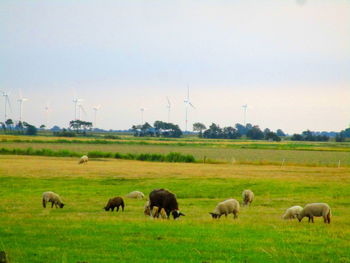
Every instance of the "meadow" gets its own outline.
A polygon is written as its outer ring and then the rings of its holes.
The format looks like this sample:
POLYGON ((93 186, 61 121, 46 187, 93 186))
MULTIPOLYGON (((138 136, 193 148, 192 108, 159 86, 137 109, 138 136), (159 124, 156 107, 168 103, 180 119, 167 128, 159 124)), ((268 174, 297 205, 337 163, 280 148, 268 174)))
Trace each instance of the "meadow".
POLYGON ((77 165, 77 158, 0 155, 0 250, 5 250, 11 262, 233 262, 350 262, 350 212, 349 208, 350 188, 350 168, 264 165, 181 163, 163 163, 108 159, 91 159, 87 165, 77 165), (125 199, 126 207, 124 212, 105 212, 102 208, 110 197, 124 195, 133 190, 140 190, 147 195, 153 188, 166 187, 177 194, 180 210, 187 215, 179 220, 151 219, 143 215, 144 200, 125 199), (315 224, 309 224, 305 218, 300 224, 297 220, 285 221, 280 218, 286 208, 298 204, 302 206, 311 202, 326 202, 331 206, 333 217, 330 225, 324 224, 322 218, 315 218, 315 224), (209 214, 218 202, 231 197, 241 201, 241 192, 248 187, 255 192, 256 199, 250 208, 242 208, 237 220, 233 220, 231 216, 214 221, 209 214), (59 193, 66 205, 63 209, 41 208, 41 193, 49 190, 59 193))
POLYGON ((31 148, 36 149, 67 150, 83 154, 93 151, 99 151, 108 153, 135 154, 145 153, 160 154, 167 154, 171 152, 175 152, 193 155, 198 161, 219 162, 246 164, 302 165, 315 166, 326 166, 337 167, 340 161, 340 166, 350 166, 350 143, 320 142, 297 142, 285 141, 277 143, 272 142, 260 141, 228 140, 205 140, 197 138, 166 139, 164 138, 137 138, 130 136, 123 136, 118 140, 96 140, 96 138, 78 138, 40 137, 2 135, 0 138, 0 146, 9 149, 24 149, 31 148))

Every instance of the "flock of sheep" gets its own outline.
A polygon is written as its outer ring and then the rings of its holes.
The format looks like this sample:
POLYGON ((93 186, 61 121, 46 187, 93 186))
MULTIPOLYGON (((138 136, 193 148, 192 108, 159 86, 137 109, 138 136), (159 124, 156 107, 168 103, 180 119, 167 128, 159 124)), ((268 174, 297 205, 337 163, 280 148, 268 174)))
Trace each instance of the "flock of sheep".
MULTIPOLYGON (((183 213, 179 212, 177 203, 176 196, 166 189, 155 189, 150 194, 150 201, 147 201, 144 207, 144 214, 155 217, 169 218, 170 213, 172 213, 175 220, 183 213)), ((293 219, 297 218, 300 222, 304 217, 308 217, 310 223, 310 221, 314 224, 314 217, 323 217, 325 223, 330 224, 331 210, 328 204, 324 203, 310 203, 303 208, 300 206, 295 206, 288 208, 282 217, 284 219, 293 219)), ((214 211, 209 213, 215 219, 219 218, 224 214, 227 218, 227 215, 232 213, 236 219, 240 210, 239 202, 235 199, 229 199, 219 203, 215 208, 214 211)), ((52 192, 45 192, 43 196, 43 206, 46 207, 46 202, 50 201, 52 204, 63 208, 64 205, 58 195, 52 192)), ((111 199, 110 198, 104 209, 113 211, 116 206, 118 212, 121 205, 123 212, 125 204, 122 197, 116 197, 111 199)), ((254 199, 254 193, 248 189, 243 191, 242 195, 243 201, 243 205, 249 206, 254 199)), ((137 191, 133 191, 125 197, 131 198, 144 199, 144 193, 137 191)), ((80 159, 78 163, 83 164, 88 162, 88 156, 84 155, 80 159)))
MULTIPOLYGON (((147 201, 144 207, 144 214, 156 218, 165 218, 169 219, 171 213, 175 220, 182 216, 186 216, 181 212, 179 210, 176 195, 165 189, 154 189, 149 195, 149 201, 147 201)), ((297 218, 300 222, 304 217, 308 217, 310 223, 310 221, 314 224, 314 217, 323 217, 325 223, 330 224, 331 210, 328 204, 324 203, 312 203, 307 205, 303 208, 299 206, 295 206, 288 208, 282 217, 284 219, 293 219, 297 218)), ((240 203, 235 199, 228 199, 217 204, 213 211, 209 213, 214 219, 218 219, 223 215, 233 214, 233 219, 237 218, 240 210, 240 203)), ((51 202, 51 209, 55 204, 55 208, 59 207, 63 209, 64 205, 59 195, 51 191, 43 193, 42 202, 44 208, 46 207, 46 203, 51 202)), ((125 203, 122 197, 115 197, 108 200, 107 205, 104 207, 105 211, 114 211, 115 207, 118 213, 120 206, 124 212, 125 203)), ((243 191, 242 196, 242 206, 248 206, 254 201, 254 193, 248 189, 243 191)), ((139 191, 134 191, 126 195, 127 198, 142 199, 145 197, 143 193, 139 191)))

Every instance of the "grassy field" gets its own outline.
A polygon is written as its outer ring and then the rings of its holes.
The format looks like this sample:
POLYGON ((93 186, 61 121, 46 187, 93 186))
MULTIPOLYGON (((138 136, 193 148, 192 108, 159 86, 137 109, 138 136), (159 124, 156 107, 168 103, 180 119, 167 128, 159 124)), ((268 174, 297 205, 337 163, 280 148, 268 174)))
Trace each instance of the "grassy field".
POLYGON ((29 156, 4 156, 0 157, 0 250, 5 250, 11 262, 203 262, 350 262, 350 168, 313 167, 254 165, 211 164, 157 163, 109 159, 93 159, 86 165, 77 165, 76 158, 37 157, 29 156), (109 197, 126 194, 133 190, 141 190, 147 195, 153 188, 165 187, 176 193, 181 211, 187 215, 178 221, 170 220, 151 220, 143 215, 144 201, 126 199, 126 211, 117 213, 106 212, 102 209, 109 197), (331 225, 325 225, 321 218, 316 218, 315 224, 309 224, 305 218, 302 222, 280 220, 284 210, 293 205, 304 205, 311 202, 328 202, 332 208, 333 217, 331 225), (212 220, 208 214, 219 201, 232 197, 241 200, 241 193, 247 187, 255 192, 256 198, 251 208, 242 208, 238 219, 222 218, 218 221, 212 220), (62 209, 41 208, 41 193, 49 190, 59 193, 67 205, 62 209))
POLYGON ((68 150, 84 154, 90 151, 94 151, 128 153, 153 153, 166 154, 170 152, 178 152, 184 154, 192 154, 196 159, 201 160, 205 157, 216 161, 233 163, 232 162, 257 164, 264 163, 280 165, 284 159, 284 164, 293 165, 328 166, 337 166, 339 161, 342 166, 350 166, 350 152, 341 151, 291 150, 261 149, 245 149, 241 148, 237 149, 224 147, 196 146, 163 145, 155 144, 146 145, 128 144, 110 144, 58 143, 39 143, 17 142, 1 142, 0 147, 4 147, 10 149, 16 148, 25 149, 29 147, 37 149, 68 150))

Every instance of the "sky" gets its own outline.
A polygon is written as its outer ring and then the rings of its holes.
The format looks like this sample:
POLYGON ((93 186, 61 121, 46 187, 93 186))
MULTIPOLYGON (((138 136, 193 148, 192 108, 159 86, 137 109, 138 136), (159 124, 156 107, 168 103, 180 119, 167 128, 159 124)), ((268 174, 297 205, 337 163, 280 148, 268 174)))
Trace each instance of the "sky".
MULTIPOLYGON (((81 98, 86 114, 81 111, 81 120, 94 121, 93 106, 102 105, 97 114, 96 126, 105 129, 127 129, 142 122, 141 108, 145 108, 142 119, 152 124, 156 120, 168 121, 167 96, 171 102, 170 121, 185 129, 185 102, 188 87, 190 92, 190 100, 196 108, 188 108, 188 130, 192 129, 192 123, 201 122, 208 126, 213 122, 223 126, 233 126, 244 121, 244 111, 242 105, 248 104, 246 121, 272 130, 281 129, 288 133, 302 132, 307 129, 315 131, 339 131, 350 126, 350 1, 346 0, 198 0, 194 1, 144 0, 127 1, 123 0, 64 0, 36 1, 0 0, 0 90, 9 93, 12 111, 7 114, 15 120, 19 120, 19 101, 20 93, 29 100, 24 102, 22 119, 32 124, 67 127, 70 120, 74 119, 74 107, 73 98, 81 98), (49 111, 44 109, 48 103, 49 111)), ((0 120, 4 120, 4 98, 0 96, 0 120)))

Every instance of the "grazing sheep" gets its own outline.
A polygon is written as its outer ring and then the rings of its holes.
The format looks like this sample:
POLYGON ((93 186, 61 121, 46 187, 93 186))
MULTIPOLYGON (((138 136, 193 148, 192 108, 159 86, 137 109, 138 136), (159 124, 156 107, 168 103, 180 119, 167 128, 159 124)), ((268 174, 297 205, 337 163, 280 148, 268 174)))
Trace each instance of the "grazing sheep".
POLYGON ((233 199, 229 199, 219 203, 218 204, 214 210, 215 211, 208 213, 212 215, 212 218, 217 219, 215 218, 219 219, 223 214, 225 214, 226 218, 228 214, 233 213, 235 219, 236 217, 237 219, 240 208, 239 202, 237 200, 233 199))
POLYGON ((150 207, 149 201, 147 201, 144 206, 144 214, 148 216, 151 216, 150 207))
MULTIPOLYGON (((159 217, 164 218, 162 219, 168 218, 164 208, 161 209, 159 214, 159 208, 155 206, 154 205, 152 212, 152 215, 153 213, 154 217, 158 217, 159 219, 159 217)), ((147 216, 151 216, 151 213, 149 201, 147 201, 144 207, 144 214, 147 216)))
POLYGON ((249 206, 251 204, 254 199, 254 194, 251 190, 247 189, 242 192, 243 204, 243 206, 249 206))
POLYGON ((83 164, 88 162, 88 156, 87 155, 83 155, 80 159, 78 163, 79 164, 83 164))
POLYGON ((151 213, 153 211, 153 207, 157 206, 160 210, 164 209, 168 219, 170 214, 171 212, 172 214, 174 219, 175 219, 179 218, 182 214, 182 216, 186 216, 184 214, 179 211, 177 200, 175 195, 169 191, 165 189, 156 189, 151 192, 149 196, 150 202, 150 209, 151 213))
POLYGON ((117 208, 116 212, 120 211, 119 210, 120 205, 122 207, 122 211, 124 211, 124 202, 122 198, 120 197, 115 197, 111 199, 110 198, 106 206, 104 207, 105 211, 109 211, 111 209, 112 213, 113 212, 115 207, 117 207, 117 208))
POLYGON ((331 210, 328 204, 324 203, 310 203, 312 204, 307 204, 304 208, 300 213, 301 214, 297 214, 297 217, 300 223, 304 217, 308 217, 309 218, 308 222, 312 221, 313 224, 314 222, 314 217, 320 217, 322 216, 324 220, 324 223, 328 223, 329 224, 331 220, 330 221, 331 214, 331 210))
POLYGON ((144 198, 144 194, 142 192, 138 191, 133 191, 126 195, 126 197, 134 199, 142 199, 144 198))
POLYGON ((294 206, 292 207, 291 207, 287 209, 282 217, 282 218, 286 220, 288 219, 292 219, 297 218, 297 215, 301 212, 303 208, 300 206, 294 206))
POLYGON ((47 202, 51 202, 51 209, 55 205, 56 208, 60 207, 61 208, 65 207, 59 195, 51 191, 47 191, 49 192, 44 192, 42 198, 42 204, 44 208, 46 208, 46 204, 47 202))

